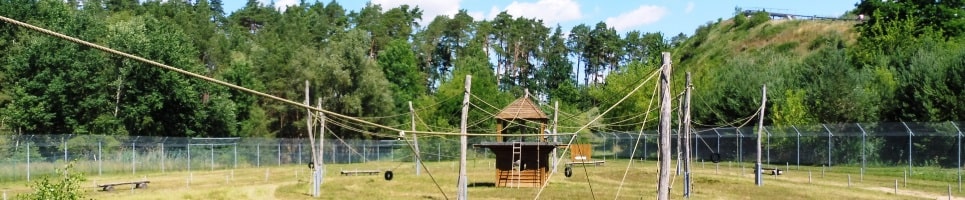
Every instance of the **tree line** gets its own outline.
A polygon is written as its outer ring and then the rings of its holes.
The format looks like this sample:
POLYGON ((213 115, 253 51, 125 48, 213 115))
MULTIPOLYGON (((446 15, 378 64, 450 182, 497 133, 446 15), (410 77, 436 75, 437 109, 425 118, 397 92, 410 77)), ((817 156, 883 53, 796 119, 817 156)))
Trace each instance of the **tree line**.
MULTIPOLYGON (((337 2, 305 2, 282 9, 249 0, 244 7, 229 14, 224 11, 220 0, 183 1, 89 0, 0 0, 0 15, 16 19, 176 67, 291 100, 302 100, 305 80, 312 83, 309 99, 332 111, 396 127, 409 127, 409 101, 417 108, 420 130, 451 130, 458 126, 464 76, 473 74, 473 106, 469 119, 475 131, 493 131, 491 114, 528 90, 543 104, 560 101, 564 131, 572 131, 618 101, 660 64, 660 52, 671 51, 679 62, 674 75, 696 71, 698 86, 694 104, 695 120, 706 125, 733 121, 754 110, 760 84, 768 83, 771 91, 766 122, 770 124, 826 123, 864 121, 933 121, 962 119, 963 78, 960 16, 944 14, 961 11, 962 6, 946 0, 938 6, 909 3, 862 1, 851 14, 868 13, 870 20, 853 28, 858 35, 856 43, 832 35, 817 41, 802 41, 810 53, 802 59, 787 51, 795 45, 744 53, 697 62, 698 49, 709 41, 712 30, 750 31, 769 24, 737 14, 735 20, 711 22, 699 28, 693 36, 639 32, 620 33, 603 22, 577 25, 569 30, 546 24, 541 20, 500 13, 492 19, 475 19, 464 9, 451 16, 424 16, 421 8, 404 5, 392 9, 369 3, 358 11, 347 10, 337 2), (910 9, 938 13, 925 18, 909 14, 910 9), (782 58, 793 62, 772 62, 782 58)), ((0 73, 0 131, 35 134, 87 134, 210 137, 297 137, 305 131, 304 110, 194 79, 3 23, 0 27, 1 68, 0 73)), ((644 86, 589 131, 623 131, 640 129, 647 112, 651 89, 644 86)), ((361 132, 385 130, 360 126, 361 130, 333 127, 338 135, 351 138, 372 137, 361 132)), ((682 81, 675 81, 675 90, 683 87, 682 81)))

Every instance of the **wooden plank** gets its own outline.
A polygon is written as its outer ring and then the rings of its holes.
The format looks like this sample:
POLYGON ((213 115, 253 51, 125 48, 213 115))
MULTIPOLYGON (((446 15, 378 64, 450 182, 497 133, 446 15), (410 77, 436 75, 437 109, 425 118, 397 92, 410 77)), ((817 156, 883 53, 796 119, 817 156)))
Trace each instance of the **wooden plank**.
POLYGON ((129 182, 112 183, 106 184, 98 184, 97 187, 101 187, 103 191, 109 191, 113 190, 114 186, 130 184, 134 184, 136 189, 140 189, 147 188, 147 184, 151 182, 149 181, 133 181, 129 182))
POLYGON ((376 175, 380 173, 380 171, 372 170, 344 170, 339 172, 341 173, 341 174, 346 176, 351 175, 357 175, 361 174, 368 175, 376 175))

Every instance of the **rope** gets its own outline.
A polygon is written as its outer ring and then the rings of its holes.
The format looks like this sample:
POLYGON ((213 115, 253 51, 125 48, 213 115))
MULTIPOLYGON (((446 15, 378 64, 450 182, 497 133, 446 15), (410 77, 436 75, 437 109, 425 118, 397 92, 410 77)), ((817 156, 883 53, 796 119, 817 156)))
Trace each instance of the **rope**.
POLYGON ((407 145, 416 157, 417 160, 430 177, 430 178, 437 187, 438 191, 443 194, 445 199, 448 199, 448 197, 437 181, 431 173, 423 161, 423 160, 419 154, 415 153, 415 149, 413 145, 407 140, 402 140, 405 141, 407 145))
MULTIPOLYGON (((652 79, 657 75, 659 71, 655 70, 645 81, 643 81, 638 85, 631 91, 617 102, 617 103, 613 105, 607 109, 601 114, 596 117, 576 131, 574 133, 567 145, 566 149, 569 149, 569 146, 574 142, 576 137, 576 133, 580 132, 589 126, 589 125, 598 120, 604 115, 609 112, 613 109, 618 105, 624 101, 631 95, 637 91, 645 83, 652 79)), ((555 173, 550 173, 550 174, 540 188, 534 199, 538 199, 544 190, 548 182, 555 173)), ((564 151, 559 157, 553 165, 558 165, 562 158, 568 152, 564 151)), ((596 195, 591 193, 591 195, 596 195)))
MULTIPOLYGON (((625 172, 622 178, 616 194, 614 199, 618 199, 623 187, 630 168, 634 160, 634 156, 640 143, 640 139, 643 135, 643 130, 645 129, 645 125, 640 128, 633 150, 631 151, 630 160, 625 170, 625 172)), ((651 96, 651 98, 648 104, 648 110, 647 114, 644 118, 644 122, 648 121, 649 116, 649 112, 650 112, 656 95, 659 88, 659 84, 655 84, 655 86, 651 96)))

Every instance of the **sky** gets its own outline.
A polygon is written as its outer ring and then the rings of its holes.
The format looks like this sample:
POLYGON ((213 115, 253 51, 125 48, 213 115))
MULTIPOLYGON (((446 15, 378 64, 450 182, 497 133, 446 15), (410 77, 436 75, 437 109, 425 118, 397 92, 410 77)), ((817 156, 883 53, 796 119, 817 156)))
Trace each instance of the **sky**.
MULTIPOLYGON (((668 38, 681 33, 691 36, 697 27, 719 18, 728 19, 734 15, 735 8, 739 7, 745 10, 756 10, 765 9, 772 12, 792 14, 837 17, 852 9, 858 0, 745 0, 741 1, 731 0, 625 0, 621 1, 611 0, 336 0, 347 10, 358 11, 369 2, 382 5, 384 11, 403 4, 418 6, 423 12, 423 20, 430 20, 439 15, 453 15, 461 9, 466 9, 475 20, 491 19, 501 12, 506 11, 514 17, 521 16, 542 19, 547 27, 561 26, 566 33, 574 26, 584 24, 592 26, 601 21, 614 28, 620 33, 636 30, 646 33, 661 32, 668 38)), ((244 6, 246 0, 224 0, 224 11, 230 13, 244 6)), ((297 4, 301 0, 274 0, 276 7, 283 10, 286 6, 297 4)), ((268 5, 273 0, 258 0, 268 5)), ((326 4, 332 0, 317 0, 326 4)), ((312 3, 316 0, 305 0, 312 3)))

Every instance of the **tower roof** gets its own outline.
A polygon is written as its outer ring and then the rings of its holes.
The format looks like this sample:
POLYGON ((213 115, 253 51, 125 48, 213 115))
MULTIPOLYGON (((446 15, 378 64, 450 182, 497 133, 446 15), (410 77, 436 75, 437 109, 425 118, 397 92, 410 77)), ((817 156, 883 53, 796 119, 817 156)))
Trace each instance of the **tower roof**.
POLYGON ((501 110, 496 116, 497 119, 509 120, 516 119, 544 120, 548 119, 546 115, 541 111, 541 109, 529 99, 529 95, 528 90, 525 95, 517 99, 501 110))

